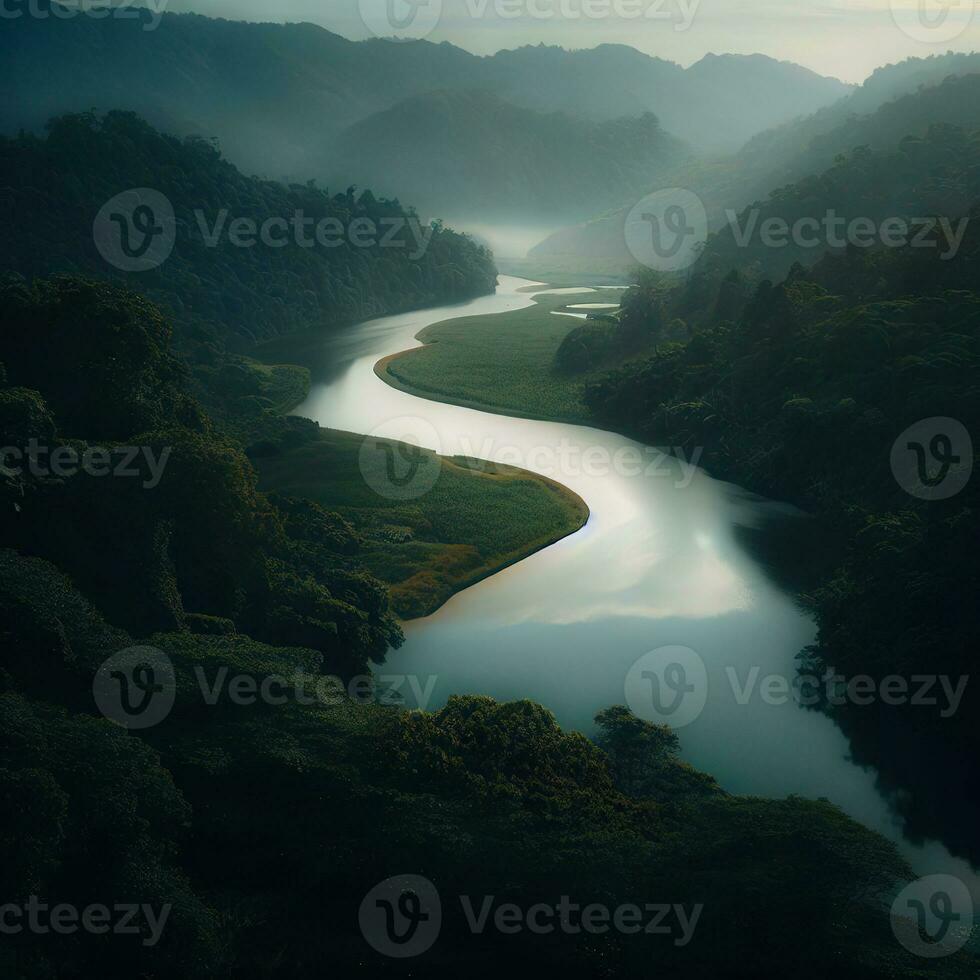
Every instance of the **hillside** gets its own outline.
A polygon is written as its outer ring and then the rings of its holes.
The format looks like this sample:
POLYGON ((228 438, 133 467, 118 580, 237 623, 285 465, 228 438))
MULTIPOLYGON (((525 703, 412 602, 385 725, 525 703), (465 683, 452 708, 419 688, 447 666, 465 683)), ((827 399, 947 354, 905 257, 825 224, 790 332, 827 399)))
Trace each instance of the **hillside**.
MULTIPOLYGON (((977 87, 980 55, 950 55, 926 59, 914 59, 879 70, 860 89, 829 107, 809 116, 757 135, 731 156, 665 172, 647 191, 665 187, 683 187, 694 191, 703 200, 712 229, 720 227, 726 220, 725 209, 739 210, 756 201, 764 200, 777 189, 830 168, 837 157, 863 145, 880 150, 893 150, 905 136, 923 136, 931 125, 945 123, 972 129, 980 126, 980 100, 977 87)), ((636 262, 623 245, 623 223, 627 209, 616 209, 584 223, 560 230, 531 250, 533 256, 584 256, 614 258, 627 266, 636 262)))
POLYGON ((652 114, 601 122, 584 121, 560 112, 545 113, 515 107, 485 91, 451 92, 439 91, 412 98, 354 125, 338 138, 329 173, 330 185, 344 186, 356 179, 389 195, 412 201, 423 213, 437 213, 451 219, 459 215, 493 215, 495 221, 549 221, 574 220, 629 200, 647 186, 652 176, 691 155, 681 142, 666 134, 652 114))
MULTIPOLYGON (((977 481, 968 479, 975 462, 968 435, 980 426, 980 294, 977 289, 980 246, 975 207, 959 252, 947 261, 925 248, 855 250, 825 257, 809 270, 796 266, 784 281, 753 286, 735 272, 713 286, 704 281, 667 291, 645 282, 624 297, 620 329, 648 337, 648 353, 588 386, 585 399, 597 424, 626 430, 641 440, 683 447, 704 446, 708 471, 768 495, 796 501, 817 519, 819 532, 807 546, 806 595, 820 627, 817 643, 800 654, 804 671, 835 669, 845 677, 925 674, 961 679, 971 672, 979 630, 976 599, 977 481), (921 431, 948 425, 961 452, 943 488, 896 465, 896 454, 913 436, 916 423, 921 431), (692 328, 689 339, 677 338, 666 327, 681 318, 692 328)), ((980 707, 976 694, 965 693, 957 711, 847 699, 826 707, 849 734, 856 759, 879 768, 883 785, 904 795, 902 811, 912 837, 940 835, 954 852, 977 862, 976 821, 980 800, 974 763, 980 707)))
POLYGON ((255 343, 299 329, 328 328, 378 315, 492 292, 496 275, 490 255, 470 240, 447 229, 423 226, 404 208, 367 192, 334 194, 310 185, 284 185, 243 175, 207 141, 166 136, 130 113, 112 112, 103 117, 87 114, 54 120, 44 140, 29 136, 0 141, 0 265, 29 277, 64 271, 126 281, 174 314, 179 348, 207 361, 209 348, 241 350, 255 343), (133 188, 148 188, 169 202, 175 218, 161 241, 161 262, 150 268, 127 272, 100 252, 92 226, 103 205, 133 188), (234 237, 235 221, 290 223, 297 214, 307 223, 298 231, 277 224, 272 246, 258 235, 234 237), (362 241, 349 233, 358 220, 372 233, 362 241), (314 230, 319 222, 330 221, 331 237, 320 240, 314 230), (381 244, 392 229, 398 230, 391 242, 381 244))
POLYGON ((762 55, 708 55, 687 69, 674 63, 648 56, 628 46, 605 44, 592 49, 569 51, 555 47, 526 47, 513 51, 501 51, 488 61, 493 90, 510 101, 543 111, 562 110, 599 120, 652 111, 659 118, 665 130, 705 153, 733 151, 752 134, 830 104, 848 92, 849 86, 790 63, 777 61, 762 55))
POLYGON ((909 135, 885 149, 870 149, 866 144, 836 158, 836 162, 824 171, 774 191, 767 200, 756 202, 712 235, 693 270, 695 275, 721 275, 737 268, 752 279, 785 277, 796 262, 810 266, 828 252, 842 252, 850 246, 869 247, 890 238, 889 227, 918 247, 932 241, 941 231, 952 241, 937 250, 946 257, 956 250, 961 216, 968 212, 980 193, 980 74, 941 87, 948 98, 952 89, 972 101, 964 113, 975 117, 971 129, 945 124, 932 125, 923 136, 909 135), (791 229, 785 240, 763 234, 768 221, 791 229))
MULTIPOLYGON (((604 45, 586 52, 539 45, 481 58, 448 44, 350 41, 310 24, 253 24, 211 19, 195 15, 164 14, 153 30, 132 19, 31 17, 6 20, 0 36, 0 85, 7 96, 0 110, 0 132, 14 133, 21 127, 37 131, 52 115, 73 111, 129 109, 174 134, 217 137, 230 159, 247 172, 279 177, 324 178, 323 163, 336 135, 353 124, 411 97, 438 90, 487 89, 513 104, 543 112, 562 111, 596 121, 653 112, 669 132, 702 150, 734 149, 755 133, 832 103, 849 87, 796 66, 759 56, 711 57, 688 69, 621 45, 604 45)), ((51 0, 36 0, 44 12, 51 0)))

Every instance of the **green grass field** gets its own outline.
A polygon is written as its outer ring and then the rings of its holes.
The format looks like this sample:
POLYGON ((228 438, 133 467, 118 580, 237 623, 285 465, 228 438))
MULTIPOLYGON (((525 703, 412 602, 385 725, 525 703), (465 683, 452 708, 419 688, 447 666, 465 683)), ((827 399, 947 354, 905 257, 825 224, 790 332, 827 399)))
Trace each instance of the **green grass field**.
POLYGON ((404 619, 430 614, 455 593, 581 528, 588 518, 588 508, 578 496, 556 483, 518 469, 456 458, 448 459, 425 452, 423 464, 441 468, 432 489, 415 500, 395 501, 379 495, 370 486, 362 470, 361 450, 365 437, 322 428, 319 439, 276 456, 255 461, 262 490, 312 499, 352 521, 366 542, 366 567, 389 586, 394 610, 404 619))
POLYGON ((422 397, 523 417, 587 423, 590 416, 580 396, 591 375, 562 376, 552 368, 555 353, 568 333, 584 321, 552 313, 571 304, 618 302, 621 290, 605 289, 595 292, 556 295, 543 292, 532 307, 509 313, 461 318, 429 326, 418 335, 426 345, 379 361, 376 371, 387 383, 422 397))
POLYGON ((310 391, 311 377, 308 369, 294 364, 265 364, 254 360, 249 362, 249 366, 263 378, 263 395, 271 400, 273 409, 279 413, 286 414, 304 401, 310 391))

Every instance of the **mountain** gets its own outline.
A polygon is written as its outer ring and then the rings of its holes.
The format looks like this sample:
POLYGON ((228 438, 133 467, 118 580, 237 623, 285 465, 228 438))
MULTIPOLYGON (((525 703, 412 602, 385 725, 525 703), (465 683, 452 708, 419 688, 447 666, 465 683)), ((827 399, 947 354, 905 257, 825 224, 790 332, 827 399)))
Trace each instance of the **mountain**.
POLYGON ((441 91, 413 97, 354 125, 337 139, 327 183, 334 187, 362 181, 381 192, 408 199, 424 213, 453 216, 491 213, 496 220, 573 221, 641 194, 653 175, 691 156, 685 145, 664 132, 653 114, 600 122, 584 121, 560 112, 540 112, 514 106, 484 90, 461 92, 441 91))
POLYGON ((733 151, 752 134, 837 101, 850 88, 836 79, 822 77, 800 66, 759 55, 709 55, 689 68, 646 55, 628 46, 605 44, 592 49, 574 51, 542 46, 499 52, 489 60, 494 92, 518 104, 544 111, 559 109, 597 120, 650 111, 657 115, 665 129, 702 152, 733 151))
MULTIPOLYGON (((665 171, 647 190, 679 186, 693 191, 703 200, 712 229, 725 225, 727 209, 738 211, 755 202, 763 202, 778 189, 830 169, 838 157, 864 145, 875 151, 893 151, 906 136, 924 137, 931 125, 944 124, 971 129, 980 127, 980 55, 950 55, 906 62, 877 71, 857 92, 812 116, 757 135, 732 157, 665 171), (915 90, 895 97, 903 85, 921 85, 915 90)), ((577 226, 561 229, 530 251, 532 257, 578 256, 613 259, 625 265, 636 264, 624 245, 623 227, 627 208, 613 210, 577 226)))
MULTIPOLYGON (((538 45, 481 58, 446 43, 369 41, 353 42, 313 25, 240 23, 191 15, 163 14, 153 29, 146 11, 142 19, 61 17, 50 15, 6 20, 0 36, 0 84, 7 96, 0 110, 0 131, 39 130, 51 115, 72 111, 126 109, 138 112, 153 125, 179 135, 216 136, 231 160, 249 172, 306 179, 325 176, 323 163, 336 136, 355 123, 416 96, 439 90, 485 89, 518 106, 546 113, 561 111, 598 122, 652 111, 667 130, 700 150, 734 149, 755 133, 831 103, 849 90, 843 83, 764 56, 712 56, 687 69, 622 45, 604 45, 582 52, 538 45)), ((36 0, 41 13, 51 6, 51 0, 36 0)))
POLYGON ((206 140, 163 135, 131 113, 112 112, 103 117, 87 114, 61 117, 52 124, 45 140, 28 135, 0 142, 0 266, 30 277, 66 272, 126 281, 173 314, 181 350, 215 347, 239 350, 271 337, 303 329, 326 328, 400 310, 467 298, 494 291, 495 272, 490 254, 469 239, 442 227, 423 226, 399 205, 368 193, 331 195, 313 186, 280 184, 243 175, 206 140), (100 250, 92 225, 106 204, 133 188, 153 189, 157 211, 173 210, 171 249, 152 268, 120 268, 119 256, 100 250), (284 244, 269 247, 255 234, 243 240, 233 237, 237 222, 288 222, 298 215, 307 222, 304 233, 278 230, 273 237, 284 244), (317 240, 314 223, 329 222, 341 230, 333 239, 317 240), (350 233, 356 221, 374 231, 360 244, 350 233))
MULTIPOLYGON (((726 272, 733 268, 749 272, 755 278, 784 278, 796 262, 810 266, 829 250, 844 251, 844 242, 860 244, 870 237, 878 241, 887 221, 907 223, 918 246, 920 231, 925 231, 924 241, 941 230, 936 221, 950 222, 944 232, 955 237, 958 231, 952 222, 967 212, 980 196, 980 76, 972 76, 944 87, 973 101, 973 127, 969 130, 949 124, 935 124, 922 136, 910 135, 882 150, 862 144, 847 155, 841 154, 830 168, 773 192, 767 200, 759 201, 729 219, 706 245, 695 267, 696 272, 726 272), (769 222, 791 227, 805 227, 803 235, 790 236, 782 245, 762 231, 769 222), (860 220, 873 229, 867 233, 845 233, 845 228, 860 220), (824 222, 827 217, 836 221, 836 232, 824 222), (814 222, 823 226, 813 232, 814 222)), ((939 250, 944 254, 955 247, 955 241, 939 250)))
MULTIPOLYGON (((142 21, 117 18, 22 18, 6 21, 0 36, 0 83, 8 96, 0 110, 0 131, 39 130, 52 115, 77 111, 126 109, 136 111, 156 127, 178 135, 217 137, 229 158, 248 172, 278 176, 322 177, 322 158, 333 137, 356 120, 387 107, 411 93, 467 80, 478 59, 450 45, 403 45, 374 40, 357 44, 310 24, 254 24, 215 19, 191 14, 163 15, 155 29, 146 31, 148 13, 142 21)), ((42 10, 55 5, 48 0, 36 0, 42 10)))

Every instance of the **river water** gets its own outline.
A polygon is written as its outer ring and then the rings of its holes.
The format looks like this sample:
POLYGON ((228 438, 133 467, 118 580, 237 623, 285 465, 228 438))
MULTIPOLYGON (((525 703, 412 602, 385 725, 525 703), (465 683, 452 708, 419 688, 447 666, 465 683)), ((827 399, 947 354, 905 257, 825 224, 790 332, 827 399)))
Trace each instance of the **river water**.
POLYGON ((583 530, 456 595, 434 615, 406 624, 406 644, 390 655, 382 672, 436 678, 426 708, 438 708, 451 694, 486 694, 501 700, 529 698, 550 708, 564 727, 591 732, 596 711, 611 704, 634 703, 644 688, 631 668, 644 655, 665 646, 687 647, 705 667, 694 702, 701 712, 677 711, 683 757, 732 792, 772 797, 827 797, 861 822, 896 841, 917 872, 958 874, 980 900, 980 883, 969 867, 935 841, 914 844, 904 838, 894 809, 876 785, 875 772, 852 764, 845 736, 828 717, 804 708, 779 685, 796 677, 796 654, 815 638, 815 625, 739 542, 738 530, 791 514, 791 509, 756 497, 618 435, 580 426, 511 418, 422 399, 387 386, 372 370, 380 357, 419 345, 414 336, 428 324, 455 317, 515 310, 532 304, 527 281, 502 276, 496 295, 463 304, 377 319, 328 339, 308 398, 295 412, 327 427, 361 433, 407 434, 445 455, 466 455, 519 464, 569 486, 587 502, 592 516, 583 530))

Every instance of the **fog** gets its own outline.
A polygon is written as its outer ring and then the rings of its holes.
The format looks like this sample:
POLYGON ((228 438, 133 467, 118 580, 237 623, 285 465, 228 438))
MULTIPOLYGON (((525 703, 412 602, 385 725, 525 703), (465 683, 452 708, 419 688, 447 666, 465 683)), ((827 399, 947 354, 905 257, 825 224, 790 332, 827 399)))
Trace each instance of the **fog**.
MULTIPOLYGON (((893 5, 901 15, 914 13, 920 0, 682 0, 654 0, 640 5, 648 12, 642 21, 614 14, 615 10, 631 8, 629 4, 599 3, 594 9, 611 11, 605 16, 586 16, 583 0, 538 0, 534 3, 502 5, 488 0, 442 0, 442 15, 430 38, 434 42, 448 41, 475 53, 486 54, 527 44, 558 44, 570 48, 592 47, 604 43, 630 44, 647 53, 689 66, 709 52, 762 53, 778 59, 794 61, 821 73, 859 84, 880 64, 952 50, 963 51, 980 49, 980 20, 972 18, 973 4, 955 3, 945 4, 954 36, 931 45, 899 31, 892 15, 893 5)), ((261 0, 171 0, 167 8, 173 11, 193 11, 214 16, 271 21, 309 21, 353 39, 371 36, 360 14, 358 0, 279 0, 273 6, 261 0)), ((939 0, 928 0, 926 7, 936 16, 943 12, 939 0)))

